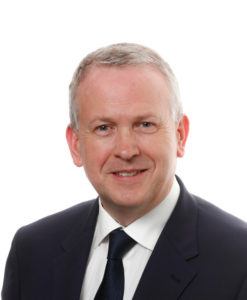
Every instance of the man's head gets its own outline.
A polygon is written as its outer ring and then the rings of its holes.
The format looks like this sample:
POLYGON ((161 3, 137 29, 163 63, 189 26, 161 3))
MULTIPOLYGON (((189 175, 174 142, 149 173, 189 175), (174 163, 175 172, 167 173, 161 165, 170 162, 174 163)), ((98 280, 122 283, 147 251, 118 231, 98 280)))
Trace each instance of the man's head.
POLYGON ((170 107, 175 121, 178 121, 181 117, 183 112, 182 105, 180 101, 179 89, 177 81, 169 65, 155 52, 151 49, 138 44, 126 43, 122 43, 118 44, 114 44, 97 50, 87 55, 80 63, 74 73, 70 87, 70 118, 71 126, 78 129, 78 110, 76 100, 77 89, 80 83, 86 76, 88 71, 94 66, 116 66, 120 67, 129 66, 151 66, 161 72, 165 76, 170 92, 170 107))
POLYGON ((185 143, 188 133, 188 117, 183 116, 179 102, 175 78, 167 64, 162 61, 157 55, 150 50, 141 46, 130 44, 120 44, 96 51, 85 58, 82 69, 78 68, 75 74, 70 88, 71 96, 71 124, 67 129, 67 139, 74 162, 78 166, 83 166, 89 179, 99 194, 104 208, 121 224, 126 225, 145 214, 161 202, 170 191, 175 173, 177 157, 183 156, 185 143), (96 62, 94 56, 99 57, 106 64, 96 62), (159 66, 166 66, 167 74, 161 67, 157 67, 159 61, 163 62, 159 66), (132 63, 124 63, 131 59, 132 63), (121 49, 121 54, 115 49, 121 49), (106 53, 104 59, 102 53, 106 53), (149 63, 146 61, 149 56, 149 63), (141 60, 146 62, 140 63, 141 60))

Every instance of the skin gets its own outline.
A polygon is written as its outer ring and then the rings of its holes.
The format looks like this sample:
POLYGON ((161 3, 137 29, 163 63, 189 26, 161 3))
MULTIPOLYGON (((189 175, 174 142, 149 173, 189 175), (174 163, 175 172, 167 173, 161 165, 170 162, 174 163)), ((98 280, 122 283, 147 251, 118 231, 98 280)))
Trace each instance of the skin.
POLYGON ((85 79, 81 82, 77 90, 76 99, 79 110, 78 117, 80 129, 76 130, 68 126, 66 133, 68 143, 74 163, 79 167, 83 166, 90 181, 99 194, 103 206, 114 219, 124 226, 126 226, 150 211, 162 201, 170 191, 174 179, 177 157, 184 156, 184 149, 189 129, 189 122, 185 114, 177 124, 172 118, 169 100, 169 90, 164 75, 157 70, 149 66, 139 66, 111 67, 100 66, 91 68, 85 79))

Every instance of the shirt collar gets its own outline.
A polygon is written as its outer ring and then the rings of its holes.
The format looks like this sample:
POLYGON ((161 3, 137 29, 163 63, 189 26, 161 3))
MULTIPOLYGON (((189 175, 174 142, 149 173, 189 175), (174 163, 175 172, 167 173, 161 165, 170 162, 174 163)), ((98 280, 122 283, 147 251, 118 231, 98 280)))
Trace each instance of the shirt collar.
POLYGON ((122 227, 116 220, 112 218, 108 212, 104 209, 101 203, 100 198, 99 201, 99 212, 96 227, 92 247, 95 248, 103 241, 104 241, 107 236, 108 236, 110 232, 120 227, 122 227))
MULTIPOLYGON (((180 187, 175 177, 173 183, 171 190, 163 201, 157 206, 149 212, 126 227, 123 230, 131 237, 139 244, 148 249, 152 251, 160 235, 175 207, 180 193, 180 187)), ((99 213, 95 232, 94 239, 92 247, 95 248, 108 236, 110 232, 117 228, 122 227, 116 220, 111 217, 108 213, 102 206, 99 199, 99 213)))

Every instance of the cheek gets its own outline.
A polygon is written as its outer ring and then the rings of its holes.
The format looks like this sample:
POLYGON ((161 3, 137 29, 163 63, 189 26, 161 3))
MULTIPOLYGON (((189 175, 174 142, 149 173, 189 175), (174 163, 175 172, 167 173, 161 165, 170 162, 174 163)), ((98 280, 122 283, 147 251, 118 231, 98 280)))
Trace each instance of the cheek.
POLYGON ((169 169, 173 169, 176 164, 177 152, 177 145, 175 139, 170 138, 168 139, 163 139, 161 137, 155 141, 150 142, 149 147, 146 147, 146 153, 154 162, 158 171, 163 173, 164 171, 169 173, 169 169))
POLYGON ((163 160, 166 156, 173 155, 176 153, 177 149, 176 137, 175 136, 171 134, 167 134, 163 132, 155 136, 147 136, 146 140, 145 138, 144 138, 140 140, 140 144, 142 148, 146 153, 150 153, 150 156, 163 158, 163 160))
POLYGON ((82 155, 84 159, 84 167, 86 171, 91 173, 91 171, 96 172, 102 169, 103 167, 107 161, 111 153, 110 146, 105 143, 103 143, 99 141, 86 141, 83 148, 83 153, 82 155))

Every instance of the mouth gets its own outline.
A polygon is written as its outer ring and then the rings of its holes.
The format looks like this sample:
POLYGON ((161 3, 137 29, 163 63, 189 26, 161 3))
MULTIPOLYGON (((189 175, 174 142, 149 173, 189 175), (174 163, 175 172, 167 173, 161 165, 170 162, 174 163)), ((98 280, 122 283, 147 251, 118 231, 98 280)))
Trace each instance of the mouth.
POLYGON ((140 174, 145 172, 146 170, 147 172, 147 169, 144 169, 140 170, 124 170, 113 172, 113 175, 124 178, 125 177, 134 177, 140 174))

